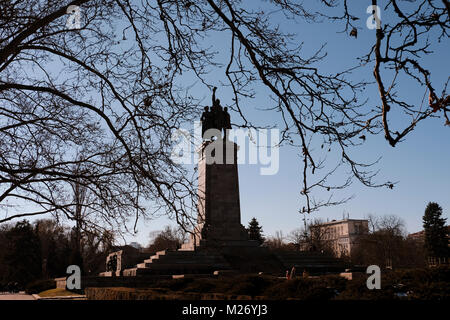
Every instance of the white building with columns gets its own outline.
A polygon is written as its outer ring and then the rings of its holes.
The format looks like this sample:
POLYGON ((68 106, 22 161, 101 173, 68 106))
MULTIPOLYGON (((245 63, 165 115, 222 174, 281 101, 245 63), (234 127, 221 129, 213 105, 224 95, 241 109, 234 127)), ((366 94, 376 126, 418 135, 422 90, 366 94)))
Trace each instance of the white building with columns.
POLYGON ((343 220, 335 220, 311 227, 311 232, 320 235, 320 240, 323 241, 329 242, 329 247, 332 248, 337 257, 346 256, 351 256, 352 251, 358 242, 359 238, 363 235, 368 234, 368 220, 362 219, 345 219, 343 220))

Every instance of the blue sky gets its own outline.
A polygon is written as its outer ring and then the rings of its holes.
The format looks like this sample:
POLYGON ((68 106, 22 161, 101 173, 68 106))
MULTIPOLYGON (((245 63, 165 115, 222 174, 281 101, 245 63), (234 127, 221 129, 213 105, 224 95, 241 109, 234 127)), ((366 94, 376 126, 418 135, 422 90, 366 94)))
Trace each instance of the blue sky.
MULTIPOLYGON (((450 127, 445 127, 443 119, 430 119, 421 123, 405 140, 394 148, 389 146, 383 135, 368 136, 365 144, 357 148, 352 152, 357 160, 370 162, 382 156, 380 163, 375 169, 381 169, 376 179, 378 182, 391 181, 399 181, 394 189, 382 188, 368 188, 355 181, 350 187, 336 194, 339 199, 354 195, 353 199, 340 206, 323 208, 318 212, 312 214, 307 218, 341 219, 344 212, 352 218, 365 218, 369 213, 378 216, 395 214, 403 219, 409 232, 415 232, 422 229, 422 217, 426 206, 429 201, 437 202, 443 207, 446 218, 450 209, 450 170, 448 165, 450 158, 450 127)), ((285 234, 303 225, 302 216, 297 212, 305 203, 300 195, 302 162, 298 159, 298 150, 291 147, 282 147, 280 151, 280 170, 275 176, 260 176, 258 165, 239 165, 239 172, 241 207, 241 221, 245 226, 253 216, 258 219, 266 235, 272 235, 280 229, 285 234)), ((355 65, 359 56, 367 53, 375 38, 375 30, 366 29, 366 20, 368 16, 365 2, 359 0, 351 12, 360 18, 358 22, 358 39, 352 38, 345 33, 337 33, 344 29, 343 25, 326 23, 316 24, 288 21, 279 16, 274 16, 275 21, 284 29, 296 33, 299 43, 303 41, 305 52, 312 52, 326 42, 328 56, 320 65, 322 72, 334 72, 355 65)), ((434 54, 420 60, 432 73, 432 81, 439 93, 449 74, 449 64, 446 56, 450 51, 448 38, 441 42, 433 44, 434 54)), ((258 88, 255 100, 246 102, 244 109, 250 119, 264 123, 272 121, 272 114, 265 112, 258 112, 256 108, 269 106, 265 91, 258 88)), ((147 244, 149 231, 162 229, 164 225, 174 224, 164 217, 148 222, 140 222, 137 237, 127 237, 127 240, 147 244)), ((425 90, 405 81, 399 88, 400 94, 417 103, 421 103, 425 90)), ((354 75, 355 79, 364 79, 373 81, 372 72, 373 64, 369 64, 367 68, 358 70, 354 75)), ((369 103, 379 104, 379 95, 374 85, 368 87, 363 96, 369 98, 369 103)), ((218 95, 223 105, 231 104, 231 96, 226 88, 219 88, 218 95)), ((204 88, 198 88, 198 97, 205 97, 205 101, 209 103, 210 99, 209 92, 204 88)), ((213 37, 211 44, 220 49, 226 48, 226 41, 218 42, 213 37)), ((216 70, 210 79, 221 79, 224 70, 216 70)), ((317 198, 326 198, 330 194, 325 191, 314 193, 317 198)), ((389 15, 381 11, 381 21, 389 23, 389 15)), ((232 113, 232 121, 238 121, 237 115, 232 113)), ((336 178, 345 179, 346 175, 342 174, 336 178)), ((314 4, 312 9, 323 10, 314 4)), ((393 118, 396 123, 402 119, 393 118)))
MULTIPOLYGON (((404 219, 408 232, 415 232, 422 228, 422 218, 426 205, 430 200, 438 203, 444 208, 444 216, 448 217, 450 209, 450 127, 445 127, 443 119, 429 119, 419 124, 413 132, 407 136, 406 140, 392 149, 382 135, 367 136, 367 142, 351 151, 357 161, 370 162, 382 156, 380 163, 374 169, 381 169, 376 179, 378 182, 391 181, 399 181, 393 190, 386 188, 373 189, 356 182, 346 189, 335 194, 338 199, 354 195, 353 199, 340 206, 324 208, 312 214, 308 218, 341 219, 344 212, 349 214, 351 218, 365 218, 368 214, 381 215, 394 214, 404 219)), ((241 210, 241 221, 245 226, 252 217, 256 217, 262 226, 265 234, 269 236, 280 230, 285 234, 303 225, 302 216, 297 212, 304 205, 304 199, 300 196, 301 184, 302 163, 298 156, 299 150, 291 147, 281 147, 280 152, 280 161, 279 172, 275 175, 260 175, 260 167, 256 165, 239 165, 239 171, 241 210)), ((272 15, 273 22, 280 25, 281 29, 296 34, 296 41, 304 43, 305 56, 326 44, 327 57, 319 66, 322 73, 332 73, 357 65, 357 58, 367 53, 375 39, 375 30, 371 30, 366 27, 367 15, 366 10, 368 1, 355 1, 352 5, 352 14, 359 17, 357 39, 338 32, 344 29, 344 25, 337 23, 309 23, 302 21, 289 21, 279 14, 272 15)), ((449 73, 448 55, 450 48, 448 38, 433 44, 434 53, 419 60, 432 72, 431 80, 440 93, 449 73)), ((258 110, 272 106, 266 90, 261 86, 254 88, 256 92, 255 99, 242 101, 243 110, 248 118, 258 124, 274 124, 274 114, 258 110)), ((137 235, 126 237, 127 242, 136 241, 147 246, 151 231, 162 230, 166 224, 176 224, 163 216, 152 220, 139 222, 137 235)), ((213 70, 207 78, 213 84, 219 87, 217 94, 223 105, 229 105, 233 102, 230 90, 222 85, 226 80, 224 66, 213 70)), ((205 41, 205 46, 211 45, 218 52, 217 61, 227 62, 227 54, 231 35, 215 34, 205 41)), ((200 99, 204 99, 205 106, 211 102, 210 91, 187 72, 181 81, 186 85, 194 84, 191 94, 200 99)), ((421 103, 425 90, 403 80, 398 93, 416 103, 421 103)), ((371 84, 361 96, 369 99, 368 104, 379 105, 379 96, 375 86, 371 84)), ((354 72, 353 78, 373 81, 372 71, 373 63, 354 72)), ((323 6, 316 5, 318 1, 308 1, 311 10, 322 12, 323 6)), ((317 191, 313 195, 318 198, 326 198, 330 195, 325 191, 317 191)), ((382 10, 381 19, 383 23, 389 23, 392 18, 382 10)), ((267 1, 245 3, 246 5, 267 6, 267 1)), ((341 172, 336 178, 341 181, 346 179, 345 172, 341 172)), ((231 113, 232 122, 240 122, 237 114, 231 113)), ((122 31, 118 23, 118 36, 122 39, 122 31)), ((392 122, 397 123, 402 119, 394 117, 392 122)), ((193 124, 186 124, 186 129, 192 129, 193 124)), ((434 41, 436 35, 430 34, 430 40, 434 41)), ((185 168, 192 170, 192 165, 185 168)))

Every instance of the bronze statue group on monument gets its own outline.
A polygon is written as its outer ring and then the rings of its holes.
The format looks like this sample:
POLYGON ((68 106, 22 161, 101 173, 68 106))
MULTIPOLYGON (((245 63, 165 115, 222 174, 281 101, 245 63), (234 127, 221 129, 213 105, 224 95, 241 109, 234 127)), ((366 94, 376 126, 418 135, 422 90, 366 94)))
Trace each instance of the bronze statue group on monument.
POLYGON ((223 108, 220 104, 220 100, 216 98, 215 94, 217 87, 213 87, 212 103, 212 107, 205 106, 203 113, 201 117, 202 129, 202 138, 209 139, 215 135, 209 136, 205 136, 206 131, 210 129, 216 129, 220 131, 220 132, 224 131, 224 139, 228 138, 227 137, 227 129, 231 129, 230 115, 228 112, 228 108, 226 107, 223 108))

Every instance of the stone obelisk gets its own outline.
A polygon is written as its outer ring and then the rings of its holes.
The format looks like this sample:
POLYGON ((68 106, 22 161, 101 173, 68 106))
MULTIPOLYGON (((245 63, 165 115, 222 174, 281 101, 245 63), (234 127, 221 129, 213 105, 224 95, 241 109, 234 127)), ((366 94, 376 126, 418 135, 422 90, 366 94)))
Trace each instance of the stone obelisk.
POLYGON ((201 146, 197 149, 199 161, 198 166, 198 201, 197 208, 198 212, 197 225, 191 238, 190 243, 183 245, 182 250, 191 250, 199 248, 210 247, 253 246, 258 245, 253 241, 249 241, 246 229, 241 223, 237 155, 238 145, 230 141, 225 134, 222 138, 222 129, 232 127, 222 120, 228 118, 226 109, 222 110, 218 101, 213 98, 213 107, 210 112, 204 111, 210 115, 202 116, 203 126, 207 126, 206 130, 207 134, 203 136, 204 140, 201 146), (222 113, 226 115, 221 119, 213 119, 222 113))
POLYGON ((208 143, 203 143, 199 151, 199 159, 198 170, 199 174, 198 187, 198 226, 200 237, 198 244, 202 241, 206 244, 214 244, 219 242, 219 245, 232 245, 239 241, 247 241, 247 233, 241 223, 237 155, 238 146, 234 143, 226 140, 218 140, 208 143), (221 155, 219 151, 221 147, 223 151, 221 155))

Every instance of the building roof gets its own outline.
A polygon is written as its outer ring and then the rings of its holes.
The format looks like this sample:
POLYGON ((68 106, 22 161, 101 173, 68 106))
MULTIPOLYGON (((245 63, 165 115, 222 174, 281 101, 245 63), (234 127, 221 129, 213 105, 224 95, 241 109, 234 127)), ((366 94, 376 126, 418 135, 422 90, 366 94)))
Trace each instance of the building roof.
MULTIPOLYGON (((415 238, 417 238, 424 237, 425 233, 425 232, 426 231, 423 230, 413 233, 408 234, 408 237, 415 238)), ((448 225, 447 228, 447 232, 450 233, 450 225, 448 225)))
POLYGON ((329 222, 322 223, 321 225, 328 225, 339 224, 347 222, 368 222, 368 220, 366 219, 344 219, 342 220, 333 220, 329 222))

